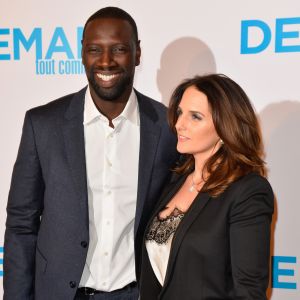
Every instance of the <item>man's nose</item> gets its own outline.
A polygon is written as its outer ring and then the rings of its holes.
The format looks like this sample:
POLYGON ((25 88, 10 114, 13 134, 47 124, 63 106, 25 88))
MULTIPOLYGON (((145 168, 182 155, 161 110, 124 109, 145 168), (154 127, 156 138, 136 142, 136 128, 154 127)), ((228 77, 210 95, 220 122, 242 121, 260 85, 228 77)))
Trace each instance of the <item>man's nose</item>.
POLYGON ((111 51, 107 50, 105 50, 101 53, 101 57, 100 55, 98 62, 102 67, 107 67, 112 65, 113 63, 113 59, 111 51))

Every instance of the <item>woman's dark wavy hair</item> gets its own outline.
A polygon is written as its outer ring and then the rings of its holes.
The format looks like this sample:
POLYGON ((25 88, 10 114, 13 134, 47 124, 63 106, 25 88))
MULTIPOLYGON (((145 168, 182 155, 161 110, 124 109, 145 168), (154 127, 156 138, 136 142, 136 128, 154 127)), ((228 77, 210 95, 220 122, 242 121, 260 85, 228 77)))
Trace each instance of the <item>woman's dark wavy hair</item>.
MULTIPOLYGON (((217 133, 220 138, 224 143, 219 149, 205 164, 204 169, 208 175, 203 186, 202 191, 207 192, 212 196, 218 196, 234 181, 243 176, 251 172, 255 172, 263 176, 266 176, 265 164, 263 158, 263 147, 260 128, 255 112, 248 97, 242 88, 238 84, 228 77, 222 74, 209 74, 211 75, 199 76, 183 81, 174 91, 171 97, 168 113, 168 119, 170 126, 174 132, 176 132, 175 125, 177 121, 177 110, 183 95, 186 89, 192 86, 207 96, 212 115, 213 122, 217 133)), ((181 164, 173 170, 179 174, 185 174, 191 172, 194 168, 194 157, 190 154, 184 154, 185 158, 181 164)))

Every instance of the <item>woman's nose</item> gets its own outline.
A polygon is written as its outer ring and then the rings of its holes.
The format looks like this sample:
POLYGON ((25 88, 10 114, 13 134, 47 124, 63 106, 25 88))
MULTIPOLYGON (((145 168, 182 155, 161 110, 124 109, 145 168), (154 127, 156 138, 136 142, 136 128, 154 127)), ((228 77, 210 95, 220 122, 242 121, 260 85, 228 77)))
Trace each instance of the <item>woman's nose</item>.
POLYGON ((185 125, 185 121, 183 117, 181 116, 179 116, 175 125, 175 127, 177 131, 180 130, 184 130, 186 126, 185 125))

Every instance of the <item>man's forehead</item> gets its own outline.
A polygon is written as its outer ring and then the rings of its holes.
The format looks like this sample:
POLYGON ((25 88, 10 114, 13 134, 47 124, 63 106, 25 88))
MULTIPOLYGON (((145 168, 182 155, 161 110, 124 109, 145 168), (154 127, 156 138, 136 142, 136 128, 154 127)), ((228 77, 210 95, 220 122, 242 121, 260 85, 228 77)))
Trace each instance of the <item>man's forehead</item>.
POLYGON ((120 19, 116 18, 98 18, 93 20, 92 20, 87 24, 83 38, 83 40, 98 39, 114 39, 126 41, 130 42, 134 42, 135 38, 134 37, 134 33, 130 24, 127 20, 120 19))
POLYGON ((127 30, 133 31, 131 24, 126 20, 125 19, 109 17, 104 17, 106 18, 100 17, 102 18, 97 18, 92 20, 87 24, 86 29, 93 27, 104 27, 110 29, 108 28, 113 28, 117 27, 126 29, 127 30))

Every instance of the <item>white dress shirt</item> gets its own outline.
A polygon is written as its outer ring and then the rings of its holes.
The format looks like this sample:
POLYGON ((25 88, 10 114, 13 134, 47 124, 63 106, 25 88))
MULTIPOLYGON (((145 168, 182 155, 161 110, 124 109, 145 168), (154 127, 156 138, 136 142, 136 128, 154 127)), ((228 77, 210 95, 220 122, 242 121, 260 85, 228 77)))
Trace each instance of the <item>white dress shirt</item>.
POLYGON ((109 120, 98 111, 92 99, 88 88, 85 96, 84 117, 84 130, 88 196, 89 218, 89 233, 90 237, 87 258, 82 277, 79 286, 92 288, 104 291, 111 291, 119 289, 136 280, 135 269, 134 244, 134 225, 136 206, 138 175, 138 170, 140 131, 139 113, 136 95, 132 92, 124 110, 119 116, 112 120, 114 128, 109 127, 109 120))

